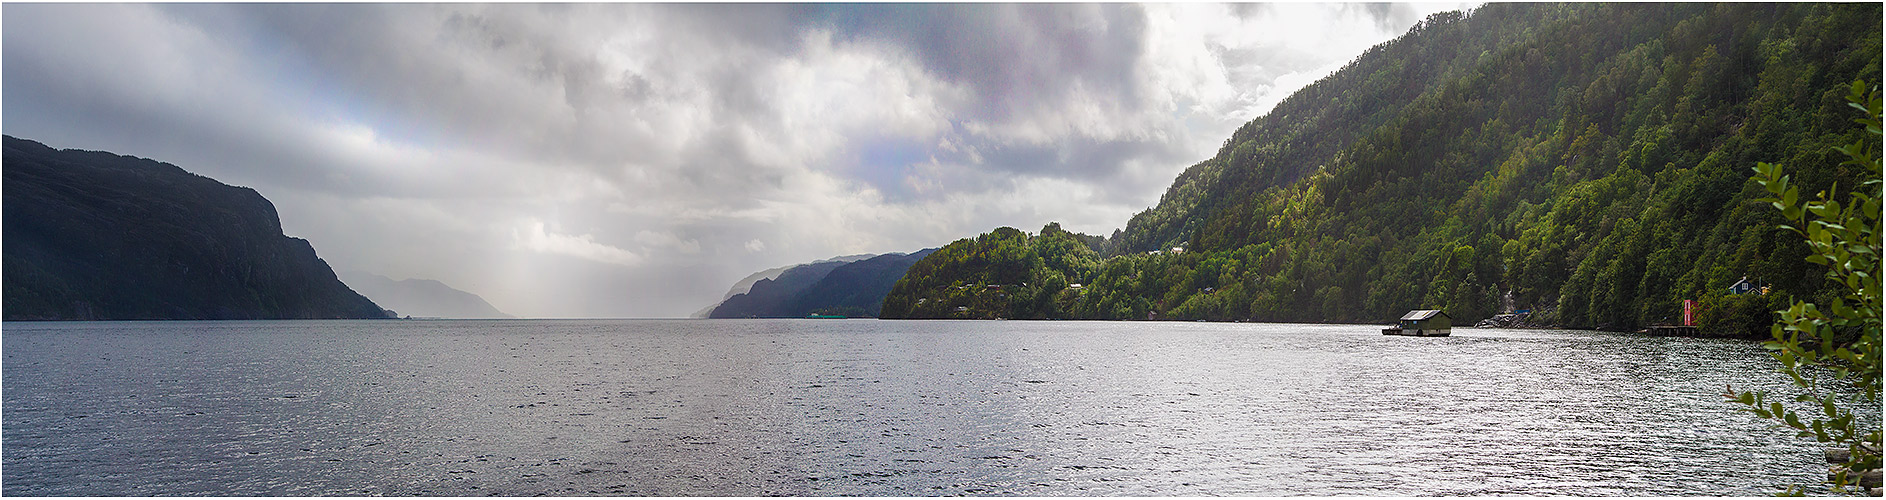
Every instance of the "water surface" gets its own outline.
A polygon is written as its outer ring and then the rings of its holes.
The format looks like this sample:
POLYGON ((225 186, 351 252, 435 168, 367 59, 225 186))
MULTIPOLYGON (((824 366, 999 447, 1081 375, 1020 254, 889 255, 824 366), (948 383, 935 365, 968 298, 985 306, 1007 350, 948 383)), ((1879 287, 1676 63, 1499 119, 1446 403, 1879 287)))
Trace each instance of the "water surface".
POLYGON ((786 320, 610 320, 602 321, 385 321, 6 323, 3 338, 3 493, 9 495, 1265 495, 1763 495, 1784 483, 1816 483, 1817 449, 1722 403, 1723 387, 1785 386, 1757 344, 1741 341, 1663 338, 1592 332, 1457 329, 1449 338, 1388 337, 1372 326, 1133 322, 786 320))

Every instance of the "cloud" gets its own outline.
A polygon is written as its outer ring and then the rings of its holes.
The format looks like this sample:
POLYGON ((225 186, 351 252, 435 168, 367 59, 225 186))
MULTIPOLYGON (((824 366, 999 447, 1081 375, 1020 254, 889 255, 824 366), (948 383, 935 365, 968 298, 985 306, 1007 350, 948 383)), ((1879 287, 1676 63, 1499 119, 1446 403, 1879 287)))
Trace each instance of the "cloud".
POLYGON ((573 236, 561 234, 546 230, 546 226, 541 220, 531 220, 526 227, 514 232, 514 238, 519 246, 534 252, 565 255, 603 263, 626 266, 638 266, 646 260, 638 254, 616 247, 596 242, 591 234, 584 234, 573 236))
POLYGON ((687 254, 698 254, 701 249, 699 241, 691 239, 683 239, 671 233, 644 230, 636 232, 634 240, 650 248, 664 248, 687 254))
POLYGON ((1006 225, 1032 229, 1056 219, 1071 230, 1105 234, 1156 200, 1179 170, 1211 155, 1228 133, 1371 46, 1445 5, 985 4, 744 5, 706 4, 6 4, 0 30, 5 132, 60 147, 100 149, 164 160, 229 183, 254 187, 276 203, 287 232, 309 239, 337 269, 434 279, 481 294, 501 309, 528 316, 668 316, 685 314, 720 296, 727 283, 754 270, 845 254, 913 251, 1006 225))

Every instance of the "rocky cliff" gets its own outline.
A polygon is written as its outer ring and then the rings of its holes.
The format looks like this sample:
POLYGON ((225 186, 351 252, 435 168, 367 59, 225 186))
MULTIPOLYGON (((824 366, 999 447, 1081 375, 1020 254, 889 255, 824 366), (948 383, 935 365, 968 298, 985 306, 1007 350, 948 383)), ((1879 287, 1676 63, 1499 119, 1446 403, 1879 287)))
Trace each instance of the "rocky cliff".
POLYGON ((102 152, 52 149, 38 142, 4 137, 3 233, 3 317, 7 320, 287 319, 340 318, 384 318, 391 314, 341 283, 307 240, 284 236, 274 205, 252 189, 230 186, 166 163, 102 152))

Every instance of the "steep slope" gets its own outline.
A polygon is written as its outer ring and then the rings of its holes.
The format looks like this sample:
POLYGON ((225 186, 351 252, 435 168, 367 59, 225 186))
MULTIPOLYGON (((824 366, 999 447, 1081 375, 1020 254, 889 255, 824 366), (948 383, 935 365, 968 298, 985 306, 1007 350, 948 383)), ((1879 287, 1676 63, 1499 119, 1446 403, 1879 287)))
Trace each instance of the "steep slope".
POLYGON ((1107 245, 1109 257, 1072 309, 1072 317, 1303 321, 1384 321, 1410 309, 1442 308, 1465 323, 1510 307, 1532 309, 1563 326, 1627 329, 1676 318, 1682 298, 1703 300, 1705 328, 1725 333, 1745 332, 1766 323, 1764 313, 1792 297, 1820 294, 1819 272, 1803 262, 1800 242, 1772 229, 1780 219, 1752 201, 1762 193, 1749 179, 1755 161, 1786 162, 1804 192, 1864 182, 1860 169, 1840 165, 1830 146, 1864 139, 1842 97, 1853 79, 1879 82, 1881 33, 1879 4, 1489 4, 1468 15, 1437 14, 1394 41, 1379 46, 1235 132, 1214 157, 1186 170, 1155 207, 1136 216, 1107 245), (1727 287, 1744 277, 1772 288, 1769 295, 1728 295, 1727 287), (1183 246, 1184 254, 1147 252, 1183 246))
POLYGON ((1214 156, 1189 168, 1178 177, 1156 206, 1136 215, 1109 242, 1109 254, 1144 252, 1177 246, 1216 212, 1220 199, 1240 193, 1253 193, 1290 183, 1325 166, 1336 153, 1399 116, 1417 98, 1486 51, 1530 32, 1526 27, 1547 24, 1570 15, 1570 9, 1544 8, 1517 10, 1483 9, 1474 16, 1480 28, 1472 31, 1457 29, 1466 16, 1458 12, 1442 12, 1414 25, 1406 35, 1371 48, 1337 72, 1292 94, 1268 113, 1238 128, 1214 156))
POLYGON ((776 278, 755 281, 747 292, 728 297, 710 313, 709 318, 761 318, 804 317, 805 313, 794 314, 798 294, 815 284, 833 270, 850 262, 841 257, 794 266, 780 273, 776 278))
POLYGON ((790 317, 802 317, 812 313, 858 317, 878 317, 884 298, 911 265, 934 252, 934 248, 907 254, 892 253, 854 262, 835 268, 813 285, 798 293, 789 312, 790 317))
POLYGON ((394 280, 380 275, 361 273, 347 273, 341 277, 344 282, 358 292, 380 304, 406 316, 436 318, 481 319, 501 319, 514 317, 498 310, 478 295, 456 289, 435 280, 417 279, 394 280))
POLYGON ((164 163, 102 152, 54 150, 39 143, 5 136, 4 142, 4 318, 10 320, 257 319, 316 318, 382 318, 388 313, 339 281, 306 240, 284 236, 274 206, 252 189, 229 186, 164 163))
POLYGON ((754 283, 764 279, 775 279, 785 271, 799 265, 795 264, 768 269, 753 273, 735 283, 720 300, 690 315, 691 318, 709 318, 714 310, 728 299, 734 296, 746 293, 750 291, 754 283))
MULTIPOLYGON (((735 294, 711 310, 709 318, 802 318, 814 313, 842 315, 853 317, 874 317, 878 315, 883 299, 893 285, 913 263, 932 253, 936 249, 926 249, 909 254, 895 253, 871 256, 863 255, 842 257, 782 268, 774 278, 763 278, 753 281, 747 292, 735 294)), ((753 276, 761 276, 775 270, 766 270, 753 276)))
POLYGON ((877 257, 873 254, 858 254, 836 257, 814 261, 809 263, 784 266, 768 269, 751 274, 732 285, 727 293, 720 300, 690 315, 691 318, 707 318, 711 317, 712 312, 727 300, 735 296, 748 293, 754 284, 761 280, 776 280, 781 274, 790 269, 801 266, 831 262, 847 263, 877 257))

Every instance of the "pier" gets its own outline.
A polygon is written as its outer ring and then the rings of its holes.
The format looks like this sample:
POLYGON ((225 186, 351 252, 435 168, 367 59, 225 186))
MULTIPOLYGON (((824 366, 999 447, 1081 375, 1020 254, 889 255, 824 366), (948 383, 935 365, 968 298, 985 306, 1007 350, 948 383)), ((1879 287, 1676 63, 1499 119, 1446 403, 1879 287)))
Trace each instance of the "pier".
POLYGON ((1656 336, 1695 337, 1699 336, 1700 332, 1698 326, 1670 325, 1655 325, 1647 328, 1646 333, 1656 336))

